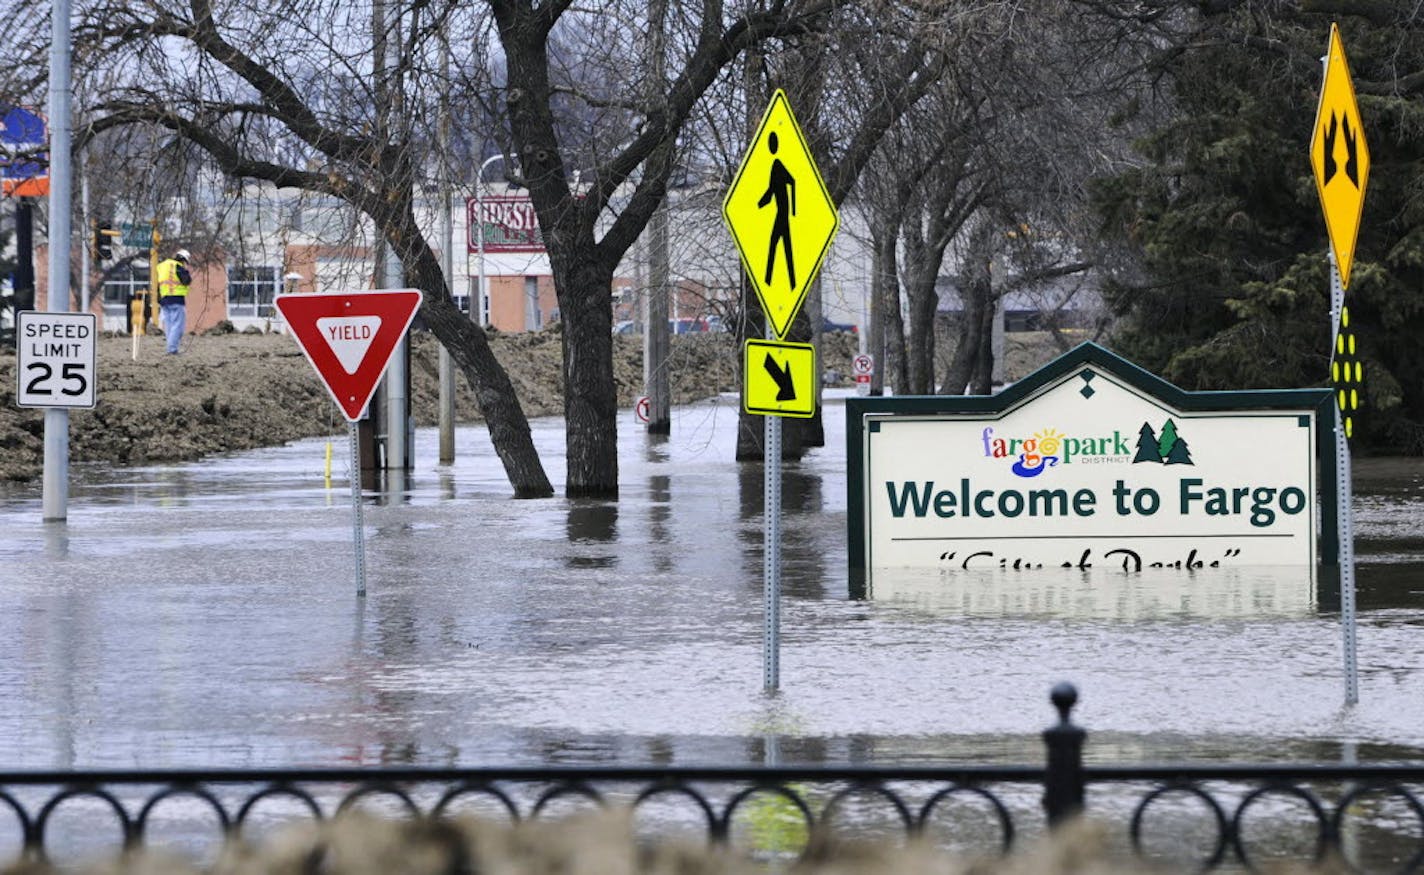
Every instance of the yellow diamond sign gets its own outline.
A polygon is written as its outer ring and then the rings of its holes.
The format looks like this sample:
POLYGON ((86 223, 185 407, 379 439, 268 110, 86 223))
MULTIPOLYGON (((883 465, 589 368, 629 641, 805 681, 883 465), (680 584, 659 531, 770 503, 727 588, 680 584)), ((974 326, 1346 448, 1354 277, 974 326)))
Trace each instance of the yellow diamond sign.
POLYGON ((1337 26, 1332 24, 1321 93, 1310 150, 1310 157, 1332 248, 1343 287, 1348 287, 1370 165, 1370 158, 1347 61, 1337 26))
POLYGON ((815 349, 813 345, 749 339, 744 344, 744 387, 743 406, 746 413, 787 417, 810 418, 815 412, 815 382, 818 375, 815 349))
POLYGON ((838 215, 783 91, 776 91, 724 200, 723 213, 744 265, 777 338, 784 338, 798 311, 838 229, 838 215))

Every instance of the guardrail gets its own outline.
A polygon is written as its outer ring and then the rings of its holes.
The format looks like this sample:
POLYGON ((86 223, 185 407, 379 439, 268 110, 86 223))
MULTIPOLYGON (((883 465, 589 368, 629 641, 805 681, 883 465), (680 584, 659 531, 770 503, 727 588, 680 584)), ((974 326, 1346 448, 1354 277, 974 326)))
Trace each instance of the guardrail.
POLYGON ((8 829, 21 837, 23 859, 46 861, 52 849, 51 825, 59 809, 83 798, 112 814, 125 849, 155 844, 149 830, 157 809, 181 797, 211 815, 220 840, 240 838, 260 807, 280 799, 306 816, 320 821, 377 798, 406 818, 440 819, 477 797, 513 821, 546 817, 560 800, 599 805, 625 801, 637 810, 657 800, 678 802, 713 844, 729 842, 735 820, 760 793, 799 815, 808 830, 839 830, 846 811, 880 807, 895 831, 912 836, 945 826, 939 821, 952 800, 973 802, 995 835, 996 848, 1007 854, 1025 828, 1053 827, 1083 811, 1099 819, 1131 811, 1125 826, 1132 849, 1144 854, 1147 822, 1156 808, 1180 824, 1185 804, 1212 833, 1197 843, 1204 870, 1235 862, 1255 870, 1257 861, 1245 828, 1248 811, 1268 809, 1273 826, 1313 836, 1306 856, 1316 861, 1332 856, 1357 869, 1363 855, 1396 871, 1424 871, 1424 805, 1411 785, 1424 785, 1424 766, 1290 764, 1089 766, 1082 759, 1087 733, 1070 719, 1078 694, 1070 684, 1059 684, 1050 695, 1060 720, 1044 731, 1045 766, 887 767, 791 767, 383 768, 0 772, 0 836, 8 829), (1042 813, 1025 824, 1024 795, 1033 794, 1042 813), (1088 804, 1090 794, 1114 802, 1100 809, 1088 804), (1286 810, 1293 807, 1306 815, 1304 823, 1286 810))

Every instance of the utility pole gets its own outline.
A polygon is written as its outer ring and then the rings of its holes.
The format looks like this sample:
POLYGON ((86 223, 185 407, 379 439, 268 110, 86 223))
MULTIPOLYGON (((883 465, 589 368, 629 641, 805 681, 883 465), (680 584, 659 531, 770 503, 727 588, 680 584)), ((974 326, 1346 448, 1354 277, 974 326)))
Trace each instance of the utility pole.
MULTIPOLYGON (((408 335, 398 343, 385 377, 386 439, 384 467, 387 471, 405 471, 411 469, 410 432, 412 422, 409 416, 409 366, 410 344, 408 335)), ((376 79, 377 113, 381 143, 390 142, 400 94, 399 82, 392 82, 397 66, 390 63, 390 54, 400 52, 398 13, 389 18, 390 10, 386 0, 376 0, 373 6, 374 43, 373 50, 376 79), (393 31, 397 38, 388 40, 393 31)), ((394 246, 385 246, 385 259, 380 271, 382 289, 403 288, 403 267, 394 246)))
MULTIPOLYGON (((644 356, 644 391, 649 399, 647 431, 651 434, 670 435, 671 391, 669 369, 670 346, 669 309, 670 281, 668 226, 668 198, 666 194, 649 221, 649 286, 645 297, 644 356)), ((649 101, 665 102, 665 37, 668 0, 651 0, 649 7, 649 101)), ((667 160, 671 163, 673 145, 669 142, 667 160)))
MULTIPOLYGON (((81 285, 80 308, 81 312, 89 312, 90 306, 90 277, 91 267, 89 243, 87 239, 81 238, 84 242, 81 248, 81 262, 80 277, 81 285)), ((91 228, 89 196, 89 183, 88 176, 81 165, 80 171, 81 187, 81 227, 86 233, 91 228)))
MULTIPOLYGON (((47 311, 66 311, 70 309, 70 260, 72 195, 71 176, 71 133, 70 0, 52 0, 52 28, 49 79, 50 170, 47 311)), ((65 522, 67 518, 69 450, 69 418, 67 409, 50 407, 44 411, 42 513, 44 522, 65 522)))
MULTIPOLYGON (((441 31, 440 71, 441 85, 437 131, 437 145, 442 235, 441 239, 442 265, 446 283, 453 289, 453 233, 451 184, 449 167, 450 145, 450 109, 449 105, 450 61, 448 23, 441 31)), ((441 343, 439 351, 439 403, 438 420, 440 464, 452 464, 455 458, 454 424, 455 420, 455 396, 456 390, 453 363, 449 350, 441 343)))

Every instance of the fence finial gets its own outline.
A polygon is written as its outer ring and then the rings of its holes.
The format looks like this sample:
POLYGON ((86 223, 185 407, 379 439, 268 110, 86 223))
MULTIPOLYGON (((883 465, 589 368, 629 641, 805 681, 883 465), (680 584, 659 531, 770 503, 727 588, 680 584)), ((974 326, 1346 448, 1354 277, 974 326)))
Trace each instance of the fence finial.
POLYGON ((1060 725, 1071 725, 1070 714, 1071 710, 1076 704, 1078 697, 1078 691, 1072 683, 1064 681, 1057 684, 1051 690, 1050 697, 1053 704, 1059 713, 1060 719, 1060 725))
POLYGON ((1055 826, 1082 810, 1084 801, 1084 784, 1082 772, 1082 750, 1087 732, 1071 722, 1071 711, 1077 701, 1078 694, 1075 686, 1067 682, 1061 682, 1052 688, 1050 698, 1059 715, 1059 722, 1042 733, 1047 750, 1047 764, 1043 802, 1049 825, 1055 826))

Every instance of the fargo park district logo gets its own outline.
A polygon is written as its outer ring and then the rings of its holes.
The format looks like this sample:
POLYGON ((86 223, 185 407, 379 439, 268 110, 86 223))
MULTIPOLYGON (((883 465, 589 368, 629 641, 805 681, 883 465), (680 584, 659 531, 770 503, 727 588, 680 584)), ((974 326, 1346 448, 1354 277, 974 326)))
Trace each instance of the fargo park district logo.
POLYGON ((1179 434, 1173 421, 1169 418, 1162 427, 1160 436, 1147 421, 1139 429, 1135 452, 1121 431, 1114 429, 1110 435, 1079 437, 1069 437, 1052 428, 1041 429, 1028 438, 1007 438, 995 436, 993 427, 985 427, 981 433, 984 455, 990 458, 1011 459, 1011 472, 1022 478, 1037 477, 1049 468, 1075 461, 1093 463, 1125 462, 1130 456, 1132 463, 1146 462, 1193 465, 1187 443, 1179 434))

